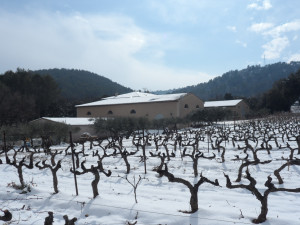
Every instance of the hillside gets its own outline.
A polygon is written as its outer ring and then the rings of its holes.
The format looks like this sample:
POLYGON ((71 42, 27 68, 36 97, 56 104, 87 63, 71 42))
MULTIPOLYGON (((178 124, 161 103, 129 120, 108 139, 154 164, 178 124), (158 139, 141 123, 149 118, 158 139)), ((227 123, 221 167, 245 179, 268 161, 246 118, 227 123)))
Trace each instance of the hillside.
POLYGON ((204 100, 223 99, 225 93, 230 93, 236 97, 252 97, 262 93, 270 89, 276 80, 288 77, 291 73, 295 73, 300 67, 300 62, 282 63, 277 63, 268 65, 261 67, 260 65, 254 66, 248 66, 247 69, 230 71, 225 73, 221 76, 215 78, 207 82, 195 85, 173 90, 170 92, 174 93, 189 92, 194 94, 204 100))
POLYGON ((42 70, 37 70, 32 72, 42 75, 50 75, 56 81, 58 85, 61 90, 61 95, 66 98, 71 100, 88 99, 99 99, 103 96, 109 96, 113 95, 117 93, 121 94, 131 92, 132 89, 123 86, 104 77, 94 73, 82 70, 68 69, 44 69, 42 70))

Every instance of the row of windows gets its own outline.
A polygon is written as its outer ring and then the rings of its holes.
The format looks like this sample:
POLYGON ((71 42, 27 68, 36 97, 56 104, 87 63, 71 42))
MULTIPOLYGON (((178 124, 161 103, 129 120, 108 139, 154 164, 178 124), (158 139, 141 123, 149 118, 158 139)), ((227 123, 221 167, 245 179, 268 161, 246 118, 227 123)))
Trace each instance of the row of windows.
MULTIPOLYGON (((189 106, 190 105, 186 104, 185 103, 184 108, 189 108, 189 106)), ((199 105, 196 105, 197 110, 199 107, 200 109, 199 105)))
MULTIPOLYGON (((136 114, 136 112, 133 108, 130 112, 130 114, 136 114)), ((113 113, 110 109, 107 113, 109 115, 113 115, 113 113)), ((93 114, 89 111, 88 110, 87 115, 91 115, 93 114)))
MULTIPOLYGON (((113 115, 113 112, 114 111, 110 110, 106 113, 109 115, 113 115)), ((136 114, 136 112, 133 108, 130 112, 130 114, 136 114)), ((189 108, 189 106, 190 105, 186 104, 185 103, 184 108, 189 108)), ((87 115, 92 115, 90 111, 89 112, 88 110, 87 115)), ((199 108, 199 105, 196 105, 196 108, 199 108)))

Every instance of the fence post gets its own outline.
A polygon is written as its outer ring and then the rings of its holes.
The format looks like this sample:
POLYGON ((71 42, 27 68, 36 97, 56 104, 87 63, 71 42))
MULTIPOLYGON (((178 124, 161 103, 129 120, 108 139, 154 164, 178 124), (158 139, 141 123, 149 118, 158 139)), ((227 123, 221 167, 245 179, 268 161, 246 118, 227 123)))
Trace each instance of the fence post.
POLYGON ((6 139, 6 134, 4 130, 3 133, 3 139, 4 147, 3 145, 6 159, 6 164, 9 164, 10 162, 10 161, 7 154, 6 139))
POLYGON ((207 145, 208 148, 208 154, 209 152, 210 137, 210 130, 207 130, 206 133, 207 133, 207 137, 208 141, 207 140, 208 146, 207 145))
POLYGON ((70 143, 72 155, 73 168, 74 174, 75 187, 76 191, 76 195, 78 196, 78 191, 77 180, 75 171, 76 171, 75 165, 74 154, 73 144, 72 137, 72 133, 70 130, 70 143))

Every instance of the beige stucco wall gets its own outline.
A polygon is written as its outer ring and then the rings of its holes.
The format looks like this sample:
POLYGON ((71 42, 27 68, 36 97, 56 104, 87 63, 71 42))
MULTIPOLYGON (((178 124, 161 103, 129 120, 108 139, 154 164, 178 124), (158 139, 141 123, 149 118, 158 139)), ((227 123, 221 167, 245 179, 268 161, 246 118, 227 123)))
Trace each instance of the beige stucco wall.
POLYGON ((188 94, 179 100, 179 117, 184 117, 190 113, 197 110, 205 108, 204 107, 204 102, 196 96, 193 94, 188 94), (188 108, 185 107, 186 104, 188 108))
POLYGON ((194 95, 188 94, 182 98, 176 101, 160 102, 141 103, 131 104, 109 105, 101 106, 91 106, 77 107, 77 117, 146 117, 150 119, 170 118, 175 117, 183 117, 192 111, 197 110, 196 105, 198 105, 201 110, 204 106, 204 102, 194 95), (129 113, 133 110, 135 110, 135 114, 129 113), (185 104, 187 104, 189 108, 184 108, 185 104), (108 114, 109 110, 114 114, 108 114))
POLYGON ((233 112, 232 118, 227 118, 230 119, 244 119, 247 114, 248 114, 250 110, 248 105, 243 101, 239 102, 236 106, 225 107, 223 107, 221 108, 227 109, 233 112))
POLYGON ((242 101, 235 106, 233 107, 225 107, 230 110, 234 113, 234 118, 232 119, 244 119, 245 117, 249 112, 249 110, 250 110, 248 105, 243 101, 242 101))
POLYGON ((250 109, 248 105, 243 101, 241 101, 236 107, 236 111, 239 117, 239 118, 244 119, 247 114, 249 113, 250 109))
POLYGON ((233 115, 226 119, 244 119, 247 114, 249 113, 250 109, 248 105, 246 104, 244 100, 242 100, 235 106, 231 106, 223 107, 225 106, 215 107, 205 107, 208 108, 221 108, 229 110, 233 112, 233 115))

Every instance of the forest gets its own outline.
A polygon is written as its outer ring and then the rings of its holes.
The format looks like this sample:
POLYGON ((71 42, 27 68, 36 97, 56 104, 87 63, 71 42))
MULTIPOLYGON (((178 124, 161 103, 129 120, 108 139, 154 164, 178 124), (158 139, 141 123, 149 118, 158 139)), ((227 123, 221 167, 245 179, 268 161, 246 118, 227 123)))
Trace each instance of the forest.
POLYGON ((227 93, 231 93, 232 96, 236 98, 247 98, 256 96, 262 94, 272 88, 273 84, 277 81, 281 79, 287 78, 290 74, 295 73, 300 69, 300 62, 293 62, 289 63, 279 62, 277 63, 263 66, 259 65, 248 66, 247 68, 240 70, 234 70, 227 72, 222 75, 210 80, 210 81, 178 89, 172 90, 173 93, 177 93, 188 92, 192 93, 196 95, 203 100, 222 100, 226 92, 227 93))
POLYGON ((60 90, 56 82, 49 76, 42 76, 20 69, 19 68, 16 72, 8 71, 3 75, 0 76, 0 126, 5 125, 10 125, 16 123, 23 123, 44 116, 48 116, 59 115, 59 107, 57 107, 60 99, 60 90))
POLYGON ((115 93, 122 94, 127 93, 132 91, 132 89, 123 86, 103 76, 87 71, 83 70, 67 69, 45 69, 43 70, 37 70, 32 72, 41 75, 49 75, 55 80, 59 87, 61 91, 61 96, 69 100, 91 101, 98 100, 104 96, 111 96, 117 94, 115 93))
POLYGON ((8 71, 0 76, 0 126, 27 122, 44 116, 59 117, 76 116, 76 112, 75 105, 97 100, 117 93, 121 94, 132 91, 108 79, 86 71, 76 70, 57 69, 34 71, 18 69, 14 72, 8 71))

